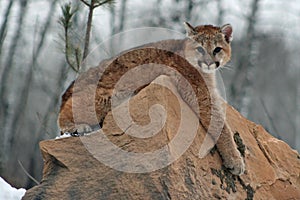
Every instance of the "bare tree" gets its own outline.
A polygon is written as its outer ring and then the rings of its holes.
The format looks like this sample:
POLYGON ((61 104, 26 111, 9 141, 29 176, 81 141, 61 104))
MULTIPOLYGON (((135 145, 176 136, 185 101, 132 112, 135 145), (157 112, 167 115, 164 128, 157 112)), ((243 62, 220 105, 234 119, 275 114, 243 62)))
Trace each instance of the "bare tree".
MULTIPOLYGON (((298 66, 299 67, 295 69, 296 79, 295 84, 296 82, 296 94, 295 99, 296 105, 295 112, 296 110, 295 123, 295 146, 298 150, 299 152, 300 146, 300 113, 300 80, 299 78, 300 74, 300 67, 298 66)), ((298 56, 300 51, 300 50, 298 50, 298 56)), ((300 60, 298 57, 298 61, 300 60)), ((299 34, 298 38, 300 36, 299 34)))
MULTIPOLYGON (((30 64, 29 65, 29 69, 26 75, 24 82, 23 87, 20 93, 21 94, 19 99, 17 99, 16 107, 13 114, 12 120, 14 128, 12 127, 9 129, 11 130, 10 137, 8 141, 8 143, 11 147, 14 143, 14 140, 19 137, 18 136, 19 132, 22 125, 20 122, 21 119, 24 119, 25 112, 21 112, 21 110, 25 110, 27 103, 28 97, 33 79, 33 70, 36 69, 37 65, 37 60, 41 54, 43 48, 45 43, 48 30, 52 21, 52 16, 56 9, 57 0, 53 0, 51 4, 50 8, 48 12, 45 24, 40 34, 40 39, 37 44, 35 49, 33 51, 32 59, 30 64)), ((35 34, 34 36, 36 39, 37 35, 37 31, 35 31, 35 34)))
POLYGON ((184 2, 186 3, 185 7, 185 15, 186 21, 191 21, 193 8, 194 8, 194 0, 189 0, 184 2))
POLYGON ((113 5, 110 9, 110 30, 111 28, 110 32, 112 36, 113 35, 116 33, 116 13, 115 8, 113 5))
MULTIPOLYGON (((2 51, 4 40, 6 34, 7 28, 9 21, 10 17, 9 17, 12 10, 14 0, 10 0, 10 1, 7 6, 4 13, 5 13, 3 17, 4 20, 0 28, 0 62, 1 64, 2 56, 2 51)), ((5 152, 4 154, 5 146, 4 148, 5 142, 3 139, 2 141, 4 142, 0 144, 0 172, 2 171, 5 152)), ((0 112, 0 127, 4 127, 5 126, 4 119, 4 114, 3 110, 1 111, 0 112)), ((1 110, 3 108, 1 105, 3 105, 2 102, 2 98, 0 97, 0 106, 1 110)), ((0 95, 1 97, 2 96, 2 92, 0 88, 0 95)), ((4 135, 5 134, 1 135, 4 139, 4 135)), ((1 81, 2 79, 0 81, 1 81)))
POLYGON ((223 23, 223 22, 225 11, 223 7, 223 0, 217 0, 218 10, 218 14, 217 23, 218 25, 222 25, 223 23))
MULTIPOLYGON (((12 158, 16 158, 17 150, 19 150, 18 145, 20 145, 20 139, 22 135, 26 134, 25 130, 31 126, 29 124, 32 119, 27 115, 33 111, 27 109, 28 100, 29 94, 32 88, 34 81, 34 73, 40 70, 38 64, 38 59, 41 55, 43 49, 45 45, 47 35, 48 35, 50 25, 53 20, 53 13, 55 13, 56 5, 58 1, 54 0, 51 4, 49 11, 44 24, 40 32, 37 29, 38 23, 35 24, 35 28, 33 36, 33 48, 32 55, 29 54, 29 51, 22 59, 26 59, 30 56, 30 61, 27 67, 25 64, 22 68, 24 69, 24 79, 19 80, 24 82, 20 84, 20 90, 18 91, 18 95, 14 95, 14 102, 11 102, 10 108, 10 118, 6 117, 4 122, 6 127, 7 127, 6 132, 5 141, 4 139, 5 149, 1 152, 5 152, 5 156, 12 158), (38 42, 35 44, 36 40, 38 42)), ((7 66, 11 66, 5 73, 11 73, 11 77, 17 76, 13 73, 12 68, 18 59, 21 55, 16 51, 21 48, 18 41, 23 37, 23 33, 22 28, 28 4, 24 1, 22 4, 18 21, 17 31, 13 38, 14 40, 8 54, 7 66), (11 54, 19 56, 11 56, 11 54)), ((16 159, 9 159, 5 165, 9 165, 18 166, 16 159)), ((38 156, 35 155, 38 153, 32 153, 31 155, 36 157, 34 158, 36 166, 42 166, 37 161, 38 156)), ((11 171, 16 169, 13 168, 8 168, 4 171, 8 174, 15 173, 11 171)), ((42 138, 37 138, 31 141, 35 144, 39 142, 42 138)), ((41 170, 37 170, 31 175, 35 176, 40 173, 41 170)), ((7 101, 7 97, 8 93, 4 90, 6 96, 1 97, 7 101)), ((5 89, 9 90, 11 88, 6 84, 5 89)), ((37 130, 29 130, 32 134, 37 130)), ((24 152, 31 151, 28 149, 24 149, 24 152)), ((36 152, 40 152, 37 149, 36 152)))
POLYGON ((12 10, 13 5, 14 1, 12 0, 10 0, 10 1, 7 6, 4 13, 5 13, 3 17, 4 19, 4 20, 0 28, 0 62, 1 60, 1 56, 2 54, 1 55, 3 44, 3 43, 5 36, 7 28, 8 22, 9 24, 9 19, 10 19, 9 17, 12 10))
POLYGON ((242 114, 247 116, 248 110, 247 112, 251 90, 253 83, 253 75, 255 66, 254 62, 255 58, 255 41, 256 43, 255 27, 257 20, 257 16, 259 5, 260 0, 253 0, 251 8, 251 12, 247 19, 248 26, 247 24, 245 43, 243 45, 244 48, 238 62, 233 79, 234 81, 230 87, 230 91, 233 103, 235 107, 239 110, 244 109, 242 114))
MULTIPOLYGON (((45 135, 43 134, 48 127, 47 126, 51 113, 52 112, 57 109, 57 105, 59 105, 60 99, 61 94, 63 90, 63 87, 65 84, 68 68, 66 63, 64 61, 60 66, 60 72, 61 72, 58 78, 56 88, 52 96, 51 95, 51 100, 47 107, 45 114, 41 120, 39 129, 35 132, 34 136, 36 139, 33 145, 31 157, 29 162, 28 171, 34 178, 40 177, 41 165, 38 165, 37 162, 40 157, 39 148, 39 142, 45 138, 45 135)), ((31 187, 34 183, 35 182, 30 179, 28 179, 28 181, 27 185, 31 187)))
POLYGON ((126 8, 127 0, 123 0, 122 2, 121 0, 121 7, 120 18, 119 22, 118 31, 116 32, 120 32, 124 30, 124 25, 126 20, 125 20, 127 15, 126 14, 126 8))
POLYGON ((4 136, 2 142, 3 140, 4 149, 6 149, 8 144, 9 133, 7 129, 9 126, 8 122, 10 122, 9 110, 8 93, 10 86, 8 83, 8 79, 14 66, 14 62, 13 62, 16 54, 19 41, 22 35, 23 29, 23 24, 26 14, 28 2, 27 0, 21 0, 19 1, 20 5, 20 14, 18 17, 18 24, 10 47, 9 48, 7 59, 3 69, 1 77, 0 92, 0 113, 1 111, 0 117, 1 117, 0 121, 2 121, 4 136))

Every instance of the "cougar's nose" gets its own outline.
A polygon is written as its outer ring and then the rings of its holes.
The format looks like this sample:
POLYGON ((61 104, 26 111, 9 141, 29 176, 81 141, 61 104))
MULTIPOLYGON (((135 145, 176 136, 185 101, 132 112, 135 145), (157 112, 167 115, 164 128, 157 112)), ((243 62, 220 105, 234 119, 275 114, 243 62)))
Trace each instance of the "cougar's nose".
POLYGON ((209 55, 206 55, 205 57, 204 55, 203 62, 204 63, 208 66, 209 66, 215 63, 211 58, 209 55))

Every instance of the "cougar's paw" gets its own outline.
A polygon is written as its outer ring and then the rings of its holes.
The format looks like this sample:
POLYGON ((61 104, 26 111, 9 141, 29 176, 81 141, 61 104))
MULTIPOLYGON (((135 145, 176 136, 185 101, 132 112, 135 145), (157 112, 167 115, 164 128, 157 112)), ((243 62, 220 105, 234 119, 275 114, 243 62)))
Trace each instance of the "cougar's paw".
POLYGON ((240 155, 239 157, 232 158, 228 159, 225 161, 223 163, 224 166, 229 169, 230 172, 235 175, 240 175, 244 174, 245 170, 245 164, 243 159, 240 155))
POLYGON ((89 133, 93 131, 93 129, 90 125, 86 124, 79 124, 78 126, 77 124, 75 128, 75 126, 65 127, 62 129, 61 130, 61 135, 66 134, 70 134, 70 135, 75 137, 82 136, 86 133, 89 133))
POLYGON ((78 124, 80 125, 76 125, 76 130, 72 133, 70 134, 73 136, 82 136, 86 133, 92 132, 93 130, 91 126, 87 124, 78 124))

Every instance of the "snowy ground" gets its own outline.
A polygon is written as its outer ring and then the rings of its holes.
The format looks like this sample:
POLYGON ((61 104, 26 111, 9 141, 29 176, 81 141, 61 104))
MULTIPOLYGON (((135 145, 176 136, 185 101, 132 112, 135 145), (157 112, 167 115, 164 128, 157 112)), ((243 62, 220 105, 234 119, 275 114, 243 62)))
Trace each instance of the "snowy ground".
POLYGON ((24 195, 26 191, 26 190, 22 188, 18 189, 14 188, 3 179, 0 176, 0 200, 20 200, 24 195))

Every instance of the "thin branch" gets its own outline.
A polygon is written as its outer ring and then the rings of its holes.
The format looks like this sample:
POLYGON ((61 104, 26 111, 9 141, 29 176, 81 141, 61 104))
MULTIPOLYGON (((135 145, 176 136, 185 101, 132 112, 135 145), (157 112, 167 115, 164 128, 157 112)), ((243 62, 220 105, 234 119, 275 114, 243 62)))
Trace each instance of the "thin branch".
POLYGON ((26 175, 33 181, 38 185, 39 183, 37 180, 28 173, 20 161, 19 159, 18 162, 21 168, 26 175))
POLYGON ((92 6, 87 2, 84 0, 79 0, 87 6, 90 7, 92 6))
POLYGON ((105 0, 105 1, 97 3, 94 4, 93 7, 94 8, 101 6, 108 3, 113 2, 113 0, 105 0))

